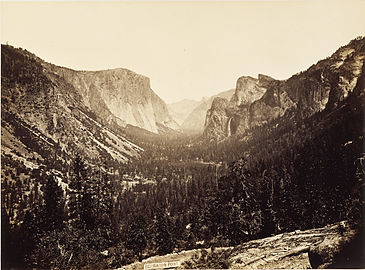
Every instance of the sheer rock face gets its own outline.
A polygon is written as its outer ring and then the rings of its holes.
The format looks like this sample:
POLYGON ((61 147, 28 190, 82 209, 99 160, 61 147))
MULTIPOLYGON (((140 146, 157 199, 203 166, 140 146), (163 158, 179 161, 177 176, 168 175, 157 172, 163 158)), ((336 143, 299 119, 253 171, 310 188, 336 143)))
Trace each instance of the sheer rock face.
POLYGON ((116 121, 123 126, 127 124, 133 125, 147 130, 153 132, 158 133, 158 129, 157 125, 161 124, 170 128, 175 129, 179 128, 175 121, 171 117, 168 112, 166 104, 154 93, 150 87, 150 79, 126 69, 118 69, 99 71, 78 71, 52 66, 52 70, 61 77, 74 86, 82 98, 85 105, 96 114, 102 116, 106 119, 116 118, 116 121))
MULTIPOLYGON (((215 113, 213 107, 209 110, 206 119, 204 135, 209 138, 222 139, 234 134, 242 134, 253 127, 265 124, 283 116, 287 113, 295 114, 303 118, 309 117, 319 111, 335 109, 341 101, 353 92, 358 80, 364 76, 363 69, 365 54, 365 38, 359 38, 352 41, 346 46, 341 47, 332 56, 320 61, 305 71, 297 74, 286 80, 282 81, 276 80, 264 75, 259 75, 257 79, 245 76, 238 78, 235 93, 231 99, 224 113, 221 109, 215 113), (222 124, 217 125, 218 121, 222 124), (214 120, 211 116, 215 116, 214 120)), ((362 93, 354 93, 359 95, 362 93)))
POLYGON ((250 127, 250 104, 259 99, 262 98, 271 82, 275 80, 270 77, 263 75, 259 75, 259 80, 248 76, 242 76, 237 80, 235 92, 229 101, 225 99, 223 103, 223 98, 217 97, 213 100, 211 108, 207 112, 204 128, 204 136, 211 138, 216 138, 220 139, 245 130, 250 127))
MULTIPOLYGON (((232 105, 238 106, 252 103, 252 102, 261 98, 266 91, 266 88, 264 87, 266 80, 262 83, 260 83, 260 79, 256 79, 251 77, 245 76, 241 76, 237 81, 236 86, 236 90, 230 102, 234 104, 232 105)), ((269 76, 264 76, 267 77, 269 76)))
POLYGON ((208 132, 212 132, 210 133, 205 133, 206 136, 211 137, 219 137, 224 136, 224 135, 229 133, 230 125, 228 117, 228 113, 227 110, 229 110, 229 104, 228 100, 220 97, 216 97, 213 101, 212 104, 211 109, 209 109, 206 116, 208 121, 206 121, 205 126, 205 131, 208 132))

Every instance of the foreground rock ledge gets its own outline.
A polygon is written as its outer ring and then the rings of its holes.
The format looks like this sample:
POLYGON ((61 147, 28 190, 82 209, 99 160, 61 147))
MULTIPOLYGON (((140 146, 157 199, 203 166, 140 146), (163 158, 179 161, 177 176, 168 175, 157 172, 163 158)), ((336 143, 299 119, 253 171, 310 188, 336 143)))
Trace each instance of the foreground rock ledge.
MULTIPOLYGON (((312 229, 303 231, 299 230, 293 232, 280 234, 262 239, 250 241, 235 247, 228 247, 216 248, 214 252, 221 253, 225 253, 228 258, 229 268, 234 269, 297 269, 320 268, 362 268, 363 264, 363 238, 356 231, 348 222, 343 221, 338 223, 333 224, 320 228, 312 229), (362 258, 360 261, 353 261, 354 255, 358 258, 362 258), (354 253, 354 244, 357 249, 354 253)), ((201 253, 212 252, 212 249, 198 249, 169 254, 163 256, 155 256, 123 267, 118 269, 144 269, 144 264, 161 262, 178 261, 181 263, 181 268, 187 267, 192 259, 201 256, 201 253)))
POLYGON ((345 223, 339 223, 338 229, 340 236, 336 235, 327 237, 321 242, 310 247, 308 253, 310 263, 312 268, 365 268, 365 263, 364 234, 363 230, 357 230, 349 228, 349 224, 345 223))

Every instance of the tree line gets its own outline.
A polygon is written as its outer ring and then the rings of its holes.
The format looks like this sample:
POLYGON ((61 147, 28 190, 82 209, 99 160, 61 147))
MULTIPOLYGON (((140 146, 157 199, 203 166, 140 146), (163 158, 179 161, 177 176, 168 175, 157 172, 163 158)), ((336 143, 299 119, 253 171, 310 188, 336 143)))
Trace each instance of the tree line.
MULTIPOLYGON (((362 146, 364 142, 363 133, 363 100, 350 98, 332 114, 320 113, 307 120, 298 120, 291 123, 259 127, 252 130, 251 144, 238 140, 228 140, 222 143, 241 150, 239 159, 229 164, 215 162, 206 164, 196 161, 196 157, 181 158, 174 149, 187 149, 189 156, 202 145, 196 144, 191 148, 185 143, 177 148, 178 142, 163 142, 163 147, 156 141, 149 142, 141 159, 115 168, 105 164, 94 167, 88 165, 81 156, 75 155, 69 172, 61 179, 68 185, 60 187, 60 177, 51 173, 43 174, 38 170, 32 172, 34 181, 30 181, 29 195, 26 204, 23 187, 28 183, 22 175, 27 171, 19 171, 18 179, 1 187, 17 192, 4 192, 2 198, 9 209, 2 208, 2 215, 3 253, 8 262, 18 262, 23 266, 43 268, 113 268, 154 255, 195 248, 235 245, 254 239, 278 233, 323 226, 346 218, 360 224, 363 216, 363 202, 361 190, 364 175, 362 146), (137 184, 125 185, 124 174, 130 176, 142 175, 137 184), (11 223, 11 216, 23 215, 20 223, 11 223), (24 205, 15 209, 10 206, 19 202, 24 205), (152 156, 160 149, 161 156, 152 156)), ((208 155, 204 159, 209 160, 209 151, 216 151, 214 155, 224 158, 229 152, 220 152, 219 147, 213 150, 214 143, 204 145, 208 155)))

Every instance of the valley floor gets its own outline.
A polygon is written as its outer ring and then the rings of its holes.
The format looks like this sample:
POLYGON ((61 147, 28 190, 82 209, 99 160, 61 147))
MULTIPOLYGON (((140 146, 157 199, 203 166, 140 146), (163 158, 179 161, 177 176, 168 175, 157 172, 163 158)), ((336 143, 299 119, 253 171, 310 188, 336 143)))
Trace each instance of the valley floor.
MULTIPOLYGON (((299 230, 293 232, 280 234, 266 238, 250 241, 235 247, 227 247, 217 248, 213 251, 219 254, 226 254, 222 257, 228 258, 229 268, 234 269, 307 269, 311 267, 308 255, 309 248, 325 241, 329 248, 337 243, 341 242, 345 238, 353 236, 355 232, 349 228, 345 221, 340 223, 333 224, 320 228, 312 229, 303 231, 299 230), (340 229, 345 227, 345 233, 340 229)), ((145 264, 178 261, 181 263, 181 268, 193 268, 191 266, 199 266, 199 264, 193 264, 201 260, 203 249, 197 249, 168 254, 164 256, 156 256, 148 258, 141 262, 137 262, 118 269, 134 270, 143 269, 145 264)), ((212 253, 211 249, 206 249, 207 254, 212 253)), ((205 268, 210 268, 208 263, 205 268)))

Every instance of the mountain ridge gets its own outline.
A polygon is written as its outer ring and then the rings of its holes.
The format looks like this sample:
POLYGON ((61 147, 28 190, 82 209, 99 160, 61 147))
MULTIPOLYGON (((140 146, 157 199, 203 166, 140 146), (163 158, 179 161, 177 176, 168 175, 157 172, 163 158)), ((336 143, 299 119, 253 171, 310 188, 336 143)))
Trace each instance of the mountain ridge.
POLYGON ((131 159, 138 157, 143 149, 126 139, 122 128, 116 119, 102 102, 94 104, 104 109, 99 116, 84 103, 81 93, 76 90, 73 85, 51 69, 52 64, 47 63, 26 50, 14 48, 10 46, 2 45, 1 55, 2 75, 2 154, 31 167, 38 167, 49 162, 49 158, 60 164, 68 164, 75 153, 80 153, 85 156, 88 163, 96 164, 102 155, 111 162, 124 163, 131 159))
POLYGON ((220 108, 218 112, 212 108, 208 111, 204 131, 204 136, 209 139, 222 139, 234 134, 241 134, 253 127, 264 124, 282 116, 287 113, 294 113, 302 115, 305 118, 319 111, 335 108, 339 102, 348 96, 348 94, 354 90, 357 80, 361 77, 365 56, 365 38, 358 38, 353 40, 347 45, 340 48, 327 59, 321 60, 306 70, 296 74, 285 80, 275 80, 267 76, 259 75, 258 79, 243 76, 238 79, 235 92, 231 100, 224 109, 220 108), (251 101, 248 97, 252 97, 251 101))

